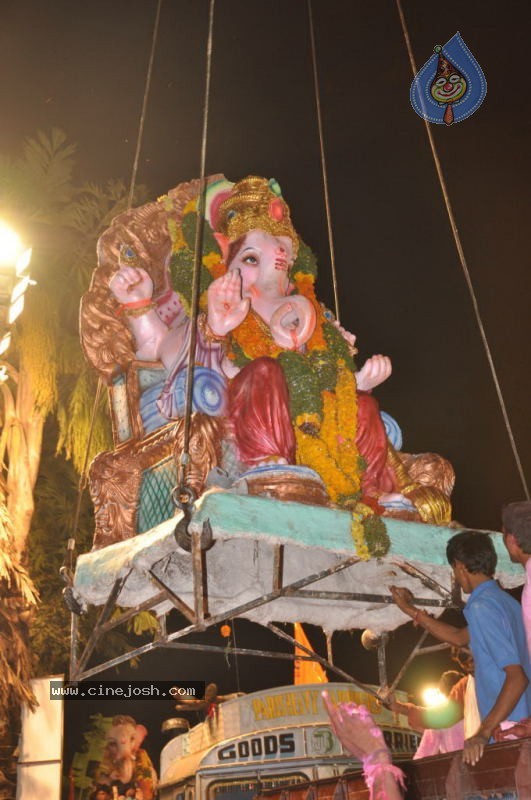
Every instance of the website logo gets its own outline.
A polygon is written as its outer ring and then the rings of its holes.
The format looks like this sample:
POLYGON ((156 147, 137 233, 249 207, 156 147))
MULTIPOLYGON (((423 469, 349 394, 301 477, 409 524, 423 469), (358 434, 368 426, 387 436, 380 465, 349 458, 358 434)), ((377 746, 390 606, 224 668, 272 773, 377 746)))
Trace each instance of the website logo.
POLYGON ((434 49, 434 53, 414 78, 410 92, 411 104, 418 115, 432 123, 449 125, 464 120, 477 110, 485 98, 487 91, 487 85, 483 71, 462 38, 458 31, 444 46, 437 45, 434 49))

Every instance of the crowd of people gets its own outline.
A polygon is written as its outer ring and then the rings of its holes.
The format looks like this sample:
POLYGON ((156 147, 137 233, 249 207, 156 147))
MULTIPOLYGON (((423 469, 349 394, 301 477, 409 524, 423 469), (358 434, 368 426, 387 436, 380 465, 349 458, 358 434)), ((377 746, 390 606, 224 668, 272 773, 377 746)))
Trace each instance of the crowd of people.
MULTIPOLYGON (((469 649, 473 661, 464 667, 467 674, 451 686, 447 685, 457 676, 445 673, 442 687, 449 699, 445 736, 434 732, 443 728, 430 727, 424 709, 410 704, 397 703, 393 697, 384 698, 393 710, 406 714, 414 727, 425 729, 418 757, 463 748, 463 762, 473 765, 479 761, 487 744, 531 735, 531 501, 510 503, 502 512, 503 540, 512 562, 521 563, 527 574, 520 604, 494 581, 497 557, 491 536, 483 532, 464 530, 454 535, 447 543, 446 555, 456 581, 468 598, 463 610, 467 625, 460 628, 434 618, 424 610, 414 605, 411 593, 405 588, 390 587, 394 601, 416 624, 440 640, 460 649, 469 649), (474 713, 474 699, 478 709, 474 713)), ((366 710, 351 704, 334 705, 324 697, 334 731, 346 749, 362 761, 371 796, 397 800, 402 796, 403 776, 391 762, 391 756, 384 743, 379 730, 366 710)))

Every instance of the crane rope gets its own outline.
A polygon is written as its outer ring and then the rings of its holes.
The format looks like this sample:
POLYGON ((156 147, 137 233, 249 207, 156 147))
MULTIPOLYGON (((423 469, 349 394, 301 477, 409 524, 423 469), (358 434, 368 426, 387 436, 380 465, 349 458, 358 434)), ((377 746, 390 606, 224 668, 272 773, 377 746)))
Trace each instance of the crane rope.
POLYGON ((313 79, 315 98, 317 123, 319 140, 321 169, 326 216, 332 278, 336 320, 340 321, 339 297, 333 232, 328 185, 328 177, 324 141, 319 83, 312 5, 312 0, 307 0, 308 16, 313 79))

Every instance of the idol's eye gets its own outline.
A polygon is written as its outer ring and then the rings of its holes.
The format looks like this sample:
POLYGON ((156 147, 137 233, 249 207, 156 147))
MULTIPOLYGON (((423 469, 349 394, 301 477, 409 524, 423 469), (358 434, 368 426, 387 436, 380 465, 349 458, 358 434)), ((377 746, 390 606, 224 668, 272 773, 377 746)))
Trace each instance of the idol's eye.
POLYGON ((454 84, 460 81, 460 77, 459 76, 454 74, 449 77, 449 82, 454 83, 454 84))
POLYGON ((254 266, 258 265, 259 261, 257 256, 253 254, 248 254, 242 257, 242 263, 254 266))
POLYGON ((435 86, 439 87, 444 86, 445 82, 446 84, 446 80, 444 77, 439 77, 435 83, 435 86))

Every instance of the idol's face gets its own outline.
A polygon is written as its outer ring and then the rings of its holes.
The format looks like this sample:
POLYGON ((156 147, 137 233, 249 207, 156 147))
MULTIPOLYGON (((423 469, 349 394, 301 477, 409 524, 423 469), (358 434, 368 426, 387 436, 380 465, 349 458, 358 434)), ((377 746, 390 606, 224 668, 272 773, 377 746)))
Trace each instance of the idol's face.
POLYGON ((289 285, 289 269, 293 261, 293 245, 290 237, 284 236, 275 236, 267 232, 257 229, 249 232, 229 265, 229 269, 239 269, 242 277, 242 293, 244 297, 250 297, 262 294, 285 296, 289 285))

